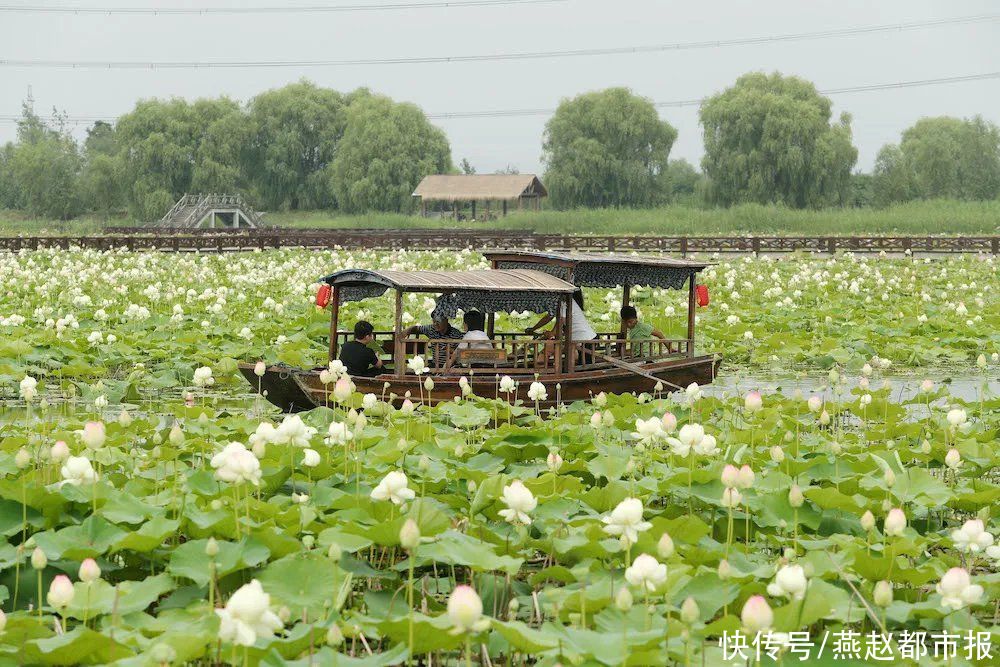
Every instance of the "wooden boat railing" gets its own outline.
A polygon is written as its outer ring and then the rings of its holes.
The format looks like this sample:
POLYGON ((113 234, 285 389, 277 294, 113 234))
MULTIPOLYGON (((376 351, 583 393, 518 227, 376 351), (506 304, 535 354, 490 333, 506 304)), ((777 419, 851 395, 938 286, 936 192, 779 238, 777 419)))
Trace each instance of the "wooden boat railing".
MULTIPOLYGON (((539 339, 529 334, 498 332, 492 337, 492 353, 472 350, 457 356, 454 366, 449 372, 460 373, 469 368, 482 372, 516 375, 532 374, 549 375, 564 371, 556 361, 562 352, 562 341, 539 339)), ((573 342, 578 354, 573 363, 576 370, 594 370, 611 366, 603 357, 608 357, 629 363, 659 361, 690 356, 691 341, 687 339, 660 339, 656 338, 632 340, 623 339, 618 332, 599 333, 596 340, 573 342)), ((404 341, 404 353, 406 360, 418 355, 423 357, 427 367, 432 374, 443 373, 447 362, 455 353, 461 341, 454 339, 433 339, 409 338, 404 341)), ((376 331, 375 341, 383 352, 382 359, 391 363, 396 335, 391 331, 376 331)), ((353 332, 341 330, 338 334, 338 348, 353 337, 353 332)), ((405 374, 413 374, 407 367, 405 374)))

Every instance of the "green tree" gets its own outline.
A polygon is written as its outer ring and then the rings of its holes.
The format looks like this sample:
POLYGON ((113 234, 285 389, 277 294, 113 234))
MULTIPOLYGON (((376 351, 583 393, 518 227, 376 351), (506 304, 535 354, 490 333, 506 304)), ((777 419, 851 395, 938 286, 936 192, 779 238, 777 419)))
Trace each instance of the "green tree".
POLYGON ((13 158, 16 148, 15 143, 9 142, 0 147, 0 209, 12 209, 19 208, 20 203, 13 175, 13 158))
POLYGON ((319 87, 308 81, 300 82, 265 92, 252 99, 249 105, 251 133, 247 165, 258 200, 268 209, 332 208, 336 203, 331 183, 331 166, 347 123, 346 107, 355 94, 346 96, 336 91, 319 87))
POLYGON ((697 196, 699 183, 702 179, 701 174, 685 159, 669 160, 665 176, 665 180, 668 190, 669 202, 693 203, 697 196))
POLYGON ((55 129, 50 128, 25 104, 18 128, 18 142, 9 155, 9 175, 16 193, 18 206, 33 215, 63 219, 74 217, 83 210, 79 189, 79 179, 82 163, 77 144, 66 130, 62 119, 58 114, 54 115, 55 129))
POLYGON ((412 192, 423 177, 430 174, 451 172, 452 168, 450 148, 444 132, 430 123, 422 111, 416 105, 395 102, 384 96, 361 95, 348 108, 348 121, 332 167, 332 182, 340 207, 348 212, 384 211, 393 212, 410 212, 413 208, 412 192))
POLYGON ((704 128, 705 155, 702 162, 704 172, 711 180, 711 196, 714 201, 727 206, 738 203, 777 203, 798 208, 843 204, 849 197, 850 175, 857 158, 857 151, 852 144, 849 115, 843 113, 838 122, 831 124, 831 101, 817 92, 813 84, 802 79, 778 74, 751 73, 740 77, 733 86, 705 101, 700 108, 700 120, 704 128))
MULTIPOLYGON (((239 152, 230 145, 212 142, 245 120, 244 113, 237 103, 226 98, 197 100, 193 104, 181 99, 140 101, 133 110, 119 119, 115 134, 125 197, 133 217, 143 220, 152 220, 162 216, 182 194, 198 189, 231 189, 238 186, 239 152), (226 169, 211 164, 212 160, 226 169)), ((238 141, 241 135, 237 134, 234 141, 238 141)))
POLYGON ((589 93, 562 102, 546 126, 543 142, 543 160, 546 166, 545 180, 552 205, 558 208, 581 206, 600 207, 647 206, 662 200, 665 195, 664 172, 677 132, 670 124, 660 119, 652 102, 624 88, 613 88, 589 93))
POLYGON ((901 150, 896 144, 886 144, 879 152, 876 158, 872 176, 873 203, 877 206, 884 207, 897 203, 908 201, 914 197, 914 180, 901 150))

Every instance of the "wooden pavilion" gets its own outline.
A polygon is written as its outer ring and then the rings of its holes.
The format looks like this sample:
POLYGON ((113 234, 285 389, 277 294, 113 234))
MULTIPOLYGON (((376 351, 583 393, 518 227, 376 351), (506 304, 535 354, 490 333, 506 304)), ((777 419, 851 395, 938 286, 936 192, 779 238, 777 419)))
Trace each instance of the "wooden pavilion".
POLYGON ((471 218, 477 219, 477 204, 482 201, 485 207, 484 219, 489 219, 495 215, 507 215, 510 206, 515 206, 517 210, 539 210, 541 198, 547 197, 547 191, 537 176, 530 174, 508 174, 474 175, 429 175, 424 178, 413 193, 414 197, 419 198, 421 214, 425 218, 436 203, 440 209, 442 204, 454 219, 459 219, 461 210, 467 205, 471 205, 471 218))

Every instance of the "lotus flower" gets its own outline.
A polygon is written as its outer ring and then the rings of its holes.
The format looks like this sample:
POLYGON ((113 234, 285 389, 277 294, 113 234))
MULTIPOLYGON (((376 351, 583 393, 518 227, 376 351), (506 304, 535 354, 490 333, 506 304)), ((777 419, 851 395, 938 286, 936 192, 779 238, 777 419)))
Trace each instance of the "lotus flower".
POLYGON ((958 550, 964 552, 975 554, 985 550, 993 544, 994 540, 994 536, 990 533, 986 531, 983 521, 978 519, 965 521, 961 529, 956 530, 951 533, 951 538, 958 550))
POLYGON ((270 637, 284 626, 281 619, 269 609, 270 597, 263 589, 259 581, 255 579, 237 590, 229 599, 224 609, 215 610, 220 619, 219 639, 241 646, 253 646, 259 637, 270 637))
POLYGON ((632 564, 625 572, 625 578, 631 584, 644 591, 653 592, 666 581, 667 573, 667 566, 658 562, 655 558, 647 554, 642 554, 634 560, 632 564))
POLYGON ((452 633, 457 634, 472 632, 481 632, 489 628, 489 619, 484 617, 482 601, 474 589, 466 585, 459 585, 452 591, 447 604, 447 614, 453 626, 452 633))
POLYGON ((793 600, 801 600, 805 595, 808 584, 803 568, 798 565, 787 565, 780 568, 777 572, 774 581, 766 587, 769 595, 776 597, 787 597, 793 600))
POLYGON ((408 488, 408 480, 406 476, 403 472, 393 471, 387 474, 370 494, 370 497, 375 500, 388 500, 397 505, 399 505, 415 497, 415 492, 408 488))
POLYGON ((982 586, 973 584, 967 570, 958 567, 948 570, 936 587, 936 591, 941 597, 941 605, 947 610, 957 611, 965 607, 978 604, 983 596, 984 590, 982 586))
POLYGON ((604 532, 618 538, 623 547, 627 547, 637 542, 639 534, 651 528, 652 524, 642 520, 643 508, 641 500, 634 498, 626 498, 619 503, 610 514, 602 518, 604 532))
POLYGON ((260 464, 258 460, 241 442, 230 442, 223 450, 213 456, 210 463, 215 470, 216 477, 223 481, 238 484, 249 482, 256 486, 260 484, 261 474, 260 464))
POLYGON ((537 502, 530 490, 519 480, 515 480, 503 488, 501 499, 508 509, 499 510, 499 515, 510 523, 530 525, 532 520, 528 514, 536 508, 537 502))

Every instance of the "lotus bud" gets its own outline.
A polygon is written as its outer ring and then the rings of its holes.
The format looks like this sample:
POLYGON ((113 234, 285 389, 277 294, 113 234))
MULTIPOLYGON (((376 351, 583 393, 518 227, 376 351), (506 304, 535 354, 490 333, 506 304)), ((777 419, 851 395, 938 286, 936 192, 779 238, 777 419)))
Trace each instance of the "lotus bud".
POLYGON ((418 460, 418 469, 423 472, 429 471, 431 465, 429 457, 426 455, 422 455, 418 460))
POLYGON ((840 379, 840 375, 836 369, 831 369, 828 374, 828 380, 831 385, 836 385, 840 379))
POLYGON ((636 467, 635 460, 630 456, 626 463, 625 470, 625 474, 630 475, 634 473, 636 467))
POLYGON ((546 460, 546 464, 550 472, 557 473, 563 464, 563 460, 558 452, 553 451, 549 453, 546 460))
POLYGON ((60 440, 55 443, 50 449, 49 455, 53 462, 61 462, 68 458, 70 454, 68 446, 65 442, 60 440))
POLYGON ((208 424, 209 420, 207 413, 203 412, 201 412, 198 418, 199 423, 203 425, 208 424))
POLYGON ((629 611, 633 605, 633 597, 627 587, 623 586, 618 591, 615 596, 615 604, 618 609, 623 612, 629 611))
POLYGON ((818 396, 811 396, 807 402, 808 409, 812 412, 818 414, 823 407, 823 403, 822 399, 818 396))
POLYGON ((508 618, 513 619, 517 614, 520 608, 520 604, 518 598, 512 597, 508 604, 508 618))
POLYGON ((161 458, 162 451, 159 445, 157 445, 150 451, 150 455, 155 459, 161 458))
POLYGON ((43 570, 47 565, 47 557, 43 550, 39 547, 35 547, 31 555, 31 565, 36 570, 43 570))
POLYGON ((615 422, 615 418, 613 414, 610 410, 605 410, 602 416, 603 425, 606 427, 614 426, 615 422))
POLYGON ((302 537, 301 542, 306 550, 312 549, 315 543, 315 536, 307 534, 302 537))
POLYGON ((820 415, 819 419, 819 423, 824 426, 830 425, 831 419, 829 413, 825 410, 823 410, 820 415))
POLYGON ((673 541, 668 533, 664 532, 657 544, 657 552, 661 559, 669 559, 674 553, 675 549, 673 541))
POLYGON ((162 436, 157 432, 158 433, 154 433, 151 440, 154 445, 157 445, 162 444, 163 440, 162 436))
POLYGON ((802 506, 804 502, 804 496, 802 491, 797 484, 793 484, 789 492, 788 498, 790 506, 794 508, 798 508, 802 506))
POLYGON ((920 452, 925 455, 931 454, 932 448, 931 443, 926 439, 924 439, 920 447, 920 452))
POLYGON ((335 542, 330 544, 327 554, 329 559, 335 562, 340 562, 342 555, 342 550, 339 544, 335 542))
POLYGON ((871 511, 866 511, 863 515, 860 520, 860 524, 863 530, 870 532, 874 529, 875 525, 875 520, 874 516, 871 511))
POLYGON ((423 385, 426 391, 432 391, 434 388, 434 383, 431 377, 429 376, 425 378, 423 385))
POLYGON ((738 484, 739 488, 748 489, 752 487, 755 480, 755 475, 753 471, 748 465, 744 464, 739 470, 738 475, 738 484))
POLYGON ((213 511, 217 511, 223 508, 223 502, 219 499, 213 499, 210 503, 210 507, 213 511))
POLYGON ((759 411, 762 407, 762 397, 760 393, 756 391, 750 391, 745 398, 744 404, 745 410, 752 413, 759 411))
POLYGON ((210 558, 214 558, 219 552, 219 548, 218 543, 214 537, 210 537, 206 543, 205 550, 205 554, 210 558))
POLYGON ((184 443, 185 437, 183 431, 178 422, 175 421, 169 433, 168 441, 176 447, 184 443))
POLYGON ((887 581, 884 580, 877 582, 874 588, 873 597, 875 604, 880 607, 885 608, 891 605, 893 601, 893 592, 891 584, 887 581))
POLYGON ((962 460, 959 451, 955 448, 951 448, 947 453, 945 457, 945 463, 947 467, 953 470, 957 470, 961 466, 962 460))
POLYGON ((123 407, 118 417, 118 424, 124 428, 127 428, 133 421, 133 419, 126 409, 123 407))
POLYGON ((47 600, 50 606, 58 609, 62 609, 66 607, 72 602, 75 593, 73 585, 69 578, 65 575, 57 575, 51 583, 47 596, 47 600))
POLYGON ((791 443, 795 438, 795 434, 791 431, 786 431, 783 437, 785 443, 791 443))
POLYGON ((399 537, 399 542, 403 548, 411 552, 419 545, 421 536, 418 525, 413 519, 407 519, 404 523, 400 530, 399 537))
POLYGON ((283 605, 278 609, 277 615, 279 619, 283 624, 287 624, 291 617, 291 610, 287 606, 283 605))
POLYGON ((776 463, 780 464, 784 460, 785 456, 784 452, 780 446, 774 444, 769 451, 771 460, 776 463))
POLYGON ((739 482, 739 470, 733 465, 729 464, 724 467, 721 476, 721 481, 723 486, 731 488, 736 487, 739 482))
POLYGON ((597 429, 601 428, 603 423, 602 418, 602 414, 599 412, 595 412, 590 419, 590 424, 592 428, 597 429))
POLYGON ((331 625, 326 634, 326 642, 328 646, 335 648, 339 647, 344 641, 344 637, 343 633, 337 624, 335 623, 331 625))
POLYGON ((368 420, 364 413, 359 413, 356 418, 354 422, 356 434, 363 430, 367 426, 368 420))
POLYGON ((883 475, 884 482, 888 488, 892 488, 896 481, 896 475, 890 468, 886 468, 883 475))
POLYGON ((471 479, 467 481, 467 490, 469 494, 474 494, 477 489, 477 485, 475 481, 471 479))
POLYGON ((101 574, 101 569, 93 558, 86 558, 81 564, 79 570, 79 579, 83 582, 88 584, 100 578, 101 574))
POLYGON ((700 619, 700 610, 696 602, 693 597, 688 596, 681 605, 680 615, 681 621, 690 626, 700 619))
POLYGON ((661 419, 662 429, 668 434, 672 433, 676 429, 677 423, 677 418, 672 412, 666 412, 661 419))
POLYGON ((887 498, 882 500, 881 507, 883 512, 889 512, 892 508, 892 502, 887 498))
POLYGON ((727 560, 724 559, 720 561, 717 571, 717 574, 720 579, 725 580, 729 579, 731 576, 731 567, 727 560))
POLYGON ((900 536, 907 526, 907 519, 902 509, 895 508, 889 511, 884 523, 884 532, 888 535, 900 536))
POLYGON ((754 595, 748 599, 743 608, 741 614, 742 623, 748 634, 753 635, 766 631, 772 626, 774 618, 773 612, 764 597, 760 595, 754 595))

